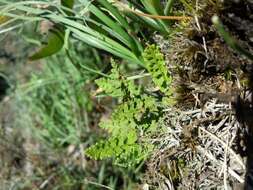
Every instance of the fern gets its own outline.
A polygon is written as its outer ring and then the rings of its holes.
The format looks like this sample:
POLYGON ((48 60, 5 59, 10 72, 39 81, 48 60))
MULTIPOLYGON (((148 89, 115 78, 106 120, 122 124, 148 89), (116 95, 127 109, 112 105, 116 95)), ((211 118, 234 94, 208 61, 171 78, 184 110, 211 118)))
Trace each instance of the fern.
POLYGON ((159 111, 156 105, 156 101, 153 97, 146 95, 140 96, 140 90, 133 82, 126 79, 126 77, 121 74, 116 64, 112 61, 112 66, 113 68, 109 78, 103 78, 96 81, 99 87, 103 89, 108 95, 115 97, 124 97, 122 103, 116 107, 109 120, 100 121, 100 127, 107 131, 109 134, 109 138, 100 141, 86 150, 86 154, 94 159, 114 158, 114 163, 126 167, 133 167, 145 159, 153 149, 153 146, 144 141, 141 140, 142 134, 146 133, 146 134, 154 132, 157 125, 156 121, 152 118, 158 118, 159 111))
POLYGON ((133 97, 139 94, 140 94, 140 89, 139 89, 134 85, 133 81, 126 80, 126 77, 121 74, 119 69, 113 59, 112 62, 112 68, 111 73, 109 76, 109 78, 103 78, 96 80, 96 84, 102 89, 106 92, 105 93, 113 97, 123 97, 129 95, 127 96, 133 97))
MULTIPOLYGON (((109 120, 102 120, 99 126, 108 132, 108 138, 101 140, 87 149, 86 154, 94 159, 100 159, 113 158, 115 164, 127 167, 134 167, 146 159, 154 147, 153 145, 144 140, 143 136, 150 136, 157 133, 157 127, 159 119, 161 116, 159 109, 157 100, 152 96, 144 94, 134 83, 135 82, 129 80, 122 74, 114 61, 112 61, 112 68, 111 73, 108 78, 103 78, 96 80, 97 85, 108 95, 119 98, 123 98, 121 102, 114 110, 109 120)), ((167 70, 164 59, 158 48, 153 45, 147 47, 143 54, 143 56, 147 69, 151 75, 154 83, 164 94, 167 102, 171 102, 171 85, 172 79, 167 70)))
POLYGON ((134 123, 126 125, 127 124, 123 122, 116 125, 112 123, 106 123, 107 127, 113 128, 113 132, 110 138, 105 140, 102 140, 97 143, 86 150, 86 154, 90 156, 94 159, 114 158, 114 163, 126 167, 133 167, 140 162, 146 158, 152 149, 152 146, 146 143, 138 143, 138 137, 137 132, 135 128, 136 126, 134 123))
POLYGON ((143 142, 140 141, 141 137, 140 134, 143 134, 143 132, 151 133, 156 128, 156 123, 154 120, 152 123, 152 128, 153 130, 149 130, 149 126, 151 125, 149 117, 153 115, 158 116, 158 110, 152 97, 146 96, 142 98, 136 98, 127 101, 119 105, 114 111, 111 116, 110 120, 105 121, 101 121, 100 127, 106 130, 110 135, 109 139, 100 141, 86 150, 86 154, 95 159, 114 158, 114 162, 119 165, 127 167, 133 167, 140 162, 146 158, 152 149, 153 146, 143 141, 143 142))
POLYGON ((155 45, 150 45, 144 50, 143 54, 144 62, 147 69, 151 75, 154 83, 160 90, 162 92, 166 94, 167 95, 171 95, 171 88, 172 78, 168 72, 164 59, 164 57, 163 55, 155 45))

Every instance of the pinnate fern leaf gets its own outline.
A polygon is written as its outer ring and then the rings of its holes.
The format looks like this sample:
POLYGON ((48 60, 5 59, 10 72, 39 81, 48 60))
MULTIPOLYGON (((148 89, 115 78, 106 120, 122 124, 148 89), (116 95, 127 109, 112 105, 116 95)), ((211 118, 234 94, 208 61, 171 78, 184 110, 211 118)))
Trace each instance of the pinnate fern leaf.
POLYGON ((162 92, 168 95, 170 92, 172 80, 172 78, 168 72, 168 70, 165 63, 164 56, 159 50, 159 48, 154 45, 150 45, 144 50, 143 54, 144 62, 147 69, 151 75, 154 83, 160 90, 162 92))
POLYGON ((112 69, 109 78, 103 78, 96 81, 97 85, 109 95, 115 97, 123 97, 122 103, 116 107, 111 115, 111 118, 100 122, 100 127, 108 132, 108 138, 101 140, 87 149, 85 154, 94 159, 100 159, 113 158, 115 164, 127 167, 134 167, 145 159, 153 149, 153 146, 146 142, 141 140, 141 135, 144 132, 148 133, 152 130, 148 130, 151 125, 153 130, 156 127, 156 121, 150 119, 153 118, 158 117, 158 110, 155 98, 145 95, 140 96, 140 89, 131 81, 127 80, 127 78, 120 73, 120 71, 115 62, 112 62, 112 69))
MULTIPOLYGON (((157 111, 157 109, 152 98, 147 96, 143 98, 136 98, 123 103, 117 107, 111 116, 110 120, 102 121, 101 120, 100 127, 104 129, 109 133, 110 137, 97 143, 86 150, 86 154, 91 157, 95 159, 100 159, 113 158, 115 164, 127 167, 133 167, 138 164, 146 158, 149 154, 153 146, 145 142, 139 142, 140 135, 140 131, 146 130, 150 124, 147 122, 143 124, 137 124, 142 121, 145 115, 149 115, 150 111, 157 111)), ((154 121, 153 127, 156 125, 154 121)))
MULTIPOLYGON (((103 78, 96 80, 97 85, 108 95, 113 97, 122 98, 121 103, 116 107, 111 115, 110 119, 104 120, 101 121, 99 126, 108 133, 108 138, 101 140, 87 149, 85 154, 94 159, 101 159, 112 158, 115 164, 127 167, 134 167, 146 159, 154 147, 153 145, 144 140, 143 135, 151 135, 157 133, 157 125, 160 115, 159 109, 157 105, 157 101, 153 96, 142 94, 139 87, 135 85, 133 81, 129 81, 120 71, 116 63, 112 60, 112 68, 111 73, 108 78, 103 78)), ((147 69, 150 73, 155 84, 166 96, 170 95, 170 87, 172 79, 169 74, 166 67, 163 56, 160 52, 158 48, 152 45, 145 50, 143 55, 147 69)))
POLYGON ((132 97, 139 94, 140 93, 140 89, 134 85, 133 81, 126 80, 126 77, 120 73, 120 71, 116 63, 112 59, 112 68, 111 73, 108 78, 103 78, 96 80, 96 84, 102 89, 104 90, 106 94, 111 96, 114 97, 123 97, 128 95, 132 97))

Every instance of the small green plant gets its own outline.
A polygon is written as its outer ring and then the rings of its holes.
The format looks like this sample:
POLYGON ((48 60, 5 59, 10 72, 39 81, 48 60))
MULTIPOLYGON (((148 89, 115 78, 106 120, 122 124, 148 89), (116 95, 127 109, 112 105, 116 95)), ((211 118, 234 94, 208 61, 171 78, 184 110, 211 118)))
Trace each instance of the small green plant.
MULTIPOLYGON (((86 161, 87 167, 83 169, 82 161, 79 162, 83 155, 83 148, 87 142, 93 142, 97 139, 96 135, 90 126, 90 123, 96 122, 96 118, 89 117, 93 112, 94 105, 87 90, 93 85, 93 79, 102 74, 98 70, 105 66, 100 64, 100 56, 96 57, 97 53, 95 49, 92 49, 86 46, 81 42, 71 41, 67 56, 63 50, 57 55, 52 56, 44 60, 39 69, 33 72, 31 78, 24 84, 18 81, 15 93, 15 118, 15 130, 20 129, 19 136, 29 133, 28 137, 32 139, 32 143, 38 145, 40 149, 31 149, 25 159, 29 159, 29 163, 33 164, 34 169, 31 177, 24 175, 23 169, 21 179, 14 185, 19 189, 34 189, 34 184, 42 184, 50 176, 54 176, 52 181, 42 188, 46 189, 87 189, 91 190, 106 189, 134 189, 136 180, 131 173, 121 168, 113 166, 111 162, 106 161, 96 162, 96 167, 90 167, 90 164, 94 164, 94 160, 86 161), (74 154, 80 154, 78 158, 69 153, 69 147, 75 147, 74 154), (30 160, 30 154, 36 154, 36 160, 30 160)), ((16 145, 12 143, 16 155, 16 145)), ((18 154, 23 155, 23 150, 18 154)), ((91 126, 96 128, 96 125, 91 126)), ((13 183, 10 179, 10 184, 13 183)))
MULTIPOLYGON (((18 104, 20 104, 27 109, 27 114, 35 125, 31 125, 31 130, 33 130, 35 135, 52 147, 61 148, 67 145, 72 144, 77 145, 81 143, 81 139, 85 136, 85 132, 88 131, 87 121, 87 112, 92 110, 92 103, 89 97, 90 95, 83 90, 86 88, 86 82, 96 75, 82 68, 80 63, 88 65, 95 70, 97 65, 95 62, 94 58, 88 58, 93 56, 93 53, 91 49, 83 47, 82 49, 85 50, 86 57, 79 61, 78 58, 75 58, 76 66, 61 52, 58 56, 54 56, 47 59, 42 70, 34 73, 28 83, 24 85, 17 85, 16 94, 18 100, 18 104)), ((72 49, 69 53, 69 56, 78 57, 78 53, 72 49)), ((78 46, 77 42, 74 46, 78 46)))
POLYGON ((170 106, 174 104, 175 104, 175 99, 173 98, 172 77, 168 71, 168 69, 164 60, 164 56, 159 50, 159 48, 154 45, 148 45, 144 51, 143 54, 144 64, 146 68, 150 74, 153 82, 155 85, 164 95, 162 98, 162 104, 170 106))
POLYGON ((122 98, 122 103, 115 108, 110 119, 101 121, 100 127, 105 130, 110 134, 109 138, 98 142, 86 150, 86 154, 95 159, 114 158, 114 163, 128 167, 132 167, 144 160, 152 149, 153 146, 141 139, 144 132, 151 131, 151 128, 155 129, 157 122, 154 120, 150 119, 159 117, 158 108, 156 105, 156 101, 153 97, 145 95, 141 95, 141 89, 136 86, 133 81, 127 80, 127 78, 121 74, 119 69, 116 63, 112 62, 113 67, 112 72, 109 76, 109 78, 103 78, 96 81, 99 87, 103 89, 110 96, 122 98))
POLYGON ((140 26, 144 24, 146 26, 162 33, 169 34, 170 32, 170 21, 157 18, 152 18, 144 16, 136 15, 136 12, 147 13, 157 17, 162 16, 171 15, 174 0, 169 0, 164 4, 156 0, 142 0, 138 2, 130 0, 127 3, 132 6, 129 7, 125 2, 123 5, 127 11, 122 10, 121 4, 117 6, 120 1, 108 0, 100 0, 94 1, 84 0, 81 2, 75 2, 72 0, 61 0, 61 4, 57 4, 46 1, 34 1, 12 2, 1 0, 0 13, 1 18, 0 23, 1 28, 0 33, 3 33, 22 27, 24 23, 47 21, 50 21, 53 25, 48 36, 47 44, 31 57, 32 60, 46 57, 58 52, 63 47, 67 48, 66 43, 67 45, 69 37, 73 37, 82 41, 96 48, 104 50, 116 56, 129 61, 130 62, 143 65, 142 52, 143 54, 143 46, 140 40, 137 36, 138 31, 133 26, 134 23, 140 26), (133 6, 137 11, 129 11, 133 6))
MULTIPOLYGON (((86 154, 95 159, 113 158, 115 164, 127 167, 133 167, 139 164, 147 158, 150 153, 154 148, 154 145, 150 144, 148 141, 152 135, 158 133, 158 123, 162 115, 160 107, 161 103, 154 97, 144 93, 144 89, 134 84, 134 81, 128 80, 120 71, 115 62, 112 62, 112 69, 109 78, 102 78, 97 80, 96 82, 101 89, 103 89, 106 94, 113 97, 117 97, 121 103, 115 108, 110 118, 106 120, 102 120, 100 124, 101 128, 109 133, 109 137, 107 139, 101 140, 86 150, 86 154)), ((147 69, 150 73, 154 82, 159 88, 163 92, 167 95, 171 92, 170 87, 172 80, 166 70, 166 67, 163 56, 158 49, 153 44, 152 46, 148 46, 143 55, 147 69)))
POLYGON ((154 83, 159 89, 162 92, 166 94, 170 93, 172 78, 170 74, 169 74, 164 60, 164 56, 155 45, 148 45, 143 54, 144 62, 146 67, 148 71, 151 75, 152 79, 154 83))
POLYGON ((96 48, 104 50, 116 56, 129 61, 130 62, 142 65, 141 55, 143 50, 143 48, 139 40, 134 35, 130 35, 131 28, 126 18, 110 3, 106 0, 91 1, 85 0, 81 3, 77 4, 82 9, 71 9, 73 5, 73 0, 69 7, 67 7, 63 0, 61 5, 48 2, 40 1, 28 1, 11 3, 7 1, 1 0, 2 5, 0 11, 0 15, 9 18, 9 21, 2 23, 1 27, 5 29, 0 31, 2 33, 15 29, 22 26, 22 23, 34 22, 49 21, 53 23, 57 28, 62 27, 59 31, 55 26, 48 40, 48 44, 33 56, 32 59, 42 58, 44 56, 48 56, 60 50, 71 36, 88 44, 96 48), (40 8, 40 6, 46 6, 46 9, 40 8))

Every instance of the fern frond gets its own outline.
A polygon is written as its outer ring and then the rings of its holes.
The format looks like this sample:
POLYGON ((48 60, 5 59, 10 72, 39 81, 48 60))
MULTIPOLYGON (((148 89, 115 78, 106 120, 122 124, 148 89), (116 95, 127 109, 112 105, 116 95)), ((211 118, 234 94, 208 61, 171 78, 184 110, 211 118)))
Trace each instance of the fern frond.
MULTIPOLYGON (((96 81, 99 87, 103 89, 108 95, 115 97, 123 97, 122 102, 114 110, 109 120, 102 120, 99 125, 100 127, 108 132, 108 138, 100 141, 86 150, 86 154, 92 158, 97 159, 101 159, 112 158, 115 164, 127 167, 134 167, 146 159, 155 146, 145 141, 142 137, 145 135, 151 135, 156 133, 157 125, 160 116, 157 101, 154 97, 141 93, 140 89, 135 85, 133 81, 129 81, 125 76, 120 73, 120 71, 115 62, 112 62, 112 69, 109 78, 103 78, 96 81)), ((160 51, 153 46, 149 50, 155 54, 155 58, 153 61, 148 55, 146 61, 149 66, 148 67, 154 79, 155 84, 159 85, 162 92, 168 92, 170 86, 163 86, 171 83, 171 79, 167 72, 162 55, 157 52, 160 51)))
POLYGON ((148 46, 147 46, 143 53, 144 62, 147 69, 151 75, 154 83, 160 90, 162 92, 166 94, 170 91, 170 87, 172 82, 172 78, 168 72, 168 70, 165 63, 164 56, 159 50, 159 48, 154 45, 150 45, 148 46))
POLYGON ((106 94, 111 96, 114 97, 123 97, 127 95, 131 97, 140 94, 140 90, 136 85, 135 86, 133 81, 126 80, 126 77, 120 73, 120 71, 117 64, 116 64, 114 60, 111 61, 112 66, 111 75, 110 73, 109 78, 103 78, 96 80, 96 83, 100 88, 104 90, 106 94))

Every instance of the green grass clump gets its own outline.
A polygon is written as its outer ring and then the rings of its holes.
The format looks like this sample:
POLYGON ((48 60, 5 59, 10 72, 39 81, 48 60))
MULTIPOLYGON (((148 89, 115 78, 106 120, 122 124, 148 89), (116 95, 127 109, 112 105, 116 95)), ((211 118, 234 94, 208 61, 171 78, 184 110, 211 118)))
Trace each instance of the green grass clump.
MULTIPOLYGON (((89 93, 85 90, 87 81, 92 77, 91 73, 85 70, 79 69, 80 65, 75 65, 65 56, 60 55, 49 59, 48 59, 44 65, 42 70, 32 75, 31 80, 25 85, 20 86, 17 90, 17 95, 21 101, 27 108, 34 123, 36 123, 35 130, 37 134, 49 144, 55 147, 60 147, 67 144, 79 144, 87 129, 87 112, 91 111, 92 107, 92 104, 89 93)), ((86 62, 90 60, 82 60, 86 62)), ((90 64, 89 61, 86 66, 90 64)), ((89 49, 85 50, 89 52, 89 49)))
POLYGON ((69 38, 73 36, 75 38, 82 41, 87 44, 96 48, 104 50, 116 56, 129 61, 129 62, 142 65, 141 54, 143 50, 142 44, 140 42, 135 36, 130 34, 131 28, 127 20, 112 4, 105 0, 100 0, 95 2, 91 2, 86 0, 81 3, 76 3, 76 6, 81 7, 77 9, 72 10, 62 5, 59 5, 48 2, 40 2, 41 5, 48 6, 48 10, 34 7, 35 2, 29 1, 11 3, 1 0, 0 3, 4 3, 0 8, 0 14, 11 19, 7 22, 3 22, 1 26, 5 28, 4 32, 22 26, 20 23, 27 22, 40 22, 46 20, 55 24, 50 33, 47 45, 34 55, 32 59, 42 58, 44 56, 48 56, 59 51, 63 46, 62 41, 64 38, 64 43, 67 43, 69 38), (61 25, 65 30, 57 30, 58 36, 52 31, 60 27, 61 25), (65 12, 74 14, 71 17, 65 12))
MULTIPOLYGON (((102 188, 111 189, 121 188, 124 189, 132 189, 135 178, 131 172, 118 169, 109 162, 96 162, 92 160, 87 161, 83 154, 83 150, 87 143, 93 143, 97 137, 95 132, 91 130, 91 123, 97 123, 96 119, 102 115, 93 112, 94 104, 90 95, 90 88, 92 88, 92 81, 100 75, 100 70, 102 66, 98 61, 100 60, 95 50, 74 41, 74 44, 70 44, 71 49, 69 49, 67 54, 60 52, 59 56, 54 56, 45 60, 45 62, 40 63, 41 68, 32 74, 28 82, 24 84, 17 84, 15 95, 16 106, 18 107, 17 112, 16 124, 25 131, 29 131, 30 137, 35 142, 40 144, 41 149, 38 156, 40 155, 39 165, 31 161, 36 167, 34 171, 33 177, 21 178, 18 187, 23 188, 33 188, 36 183, 42 184, 48 178, 53 175, 53 180, 46 184, 44 188, 55 189, 84 189, 97 190, 102 188), (88 165, 85 167, 75 159, 73 155, 68 155, 68 150, 70 146, 80 151, 80 155, 83 155, 80 159, 88 165), (54 162, 57 161, 56 165, 50 165, 52 157, 45 159, 48 154, 55 155, 54 162), (94 119, 88 116, 92 114, 97 116, 94 119)), ((93 124, 93 128, 97 127, 93 124)), ((33 154, 29 152, 25 154, 33 154)))

